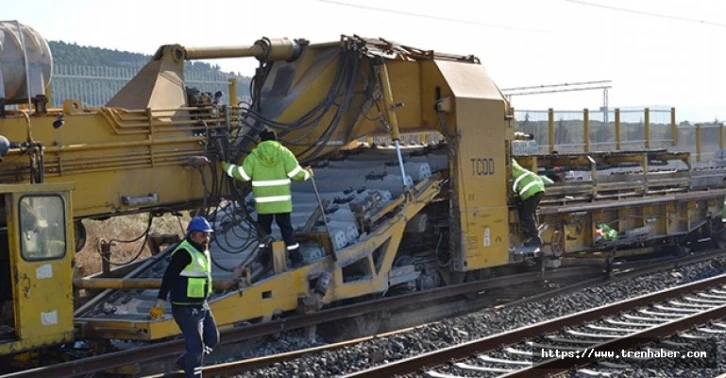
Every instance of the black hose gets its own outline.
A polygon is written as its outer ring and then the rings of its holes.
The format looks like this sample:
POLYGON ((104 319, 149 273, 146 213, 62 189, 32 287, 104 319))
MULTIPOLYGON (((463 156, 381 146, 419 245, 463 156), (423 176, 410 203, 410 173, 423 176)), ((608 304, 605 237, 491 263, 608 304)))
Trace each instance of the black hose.
POLYGON ((117 263, 113 262, 109 259, 104 256, 100 249, 100 244, 103 239, 99 240, 97 251, 103 260, 109 264, 115 266, 120 266, 125 265, 137 260, 143 252, 146 246, 148 240, 149 232, 153 222, 154 215, 150 212, 146 228, 144 232, 136 238, 129 240, 111 239, 108 243, 118 242, 123 243, 131 243, 135 242, 144 237, 144 240, 141 245, 140 249, 136 255, 132 258, 125 262, 121 263, 117 263))
MULTIPOLYGON (((298 156, 301 161, 310 160, 318 157, 329 141, 342 120, 350 109, 359 73, 360 62, 359 49, 349 45, 338 53, 338 66, 326 96, 302 116, 291 122, 282 122, 267 118, 264 114, 262 92, 274 63, 261 63, 250 83, 251 104, 241 113, 239 119, 240 126, 231 140, 228 158, 238 161, 247 153, 246 148, 255 141, 258 133, 265 127, 278 131, 278 135, 284 144, 298 146, 308 146, 298 156), (302 140, 308 139, 312 133, 320 129, 320 122, 334 107, 336 107, 333 117, 318 138, 319 142, 312 144, 301 144, 302 140), (293 140, 286 140, 282 138, 293 131, 305 131, 293 140), (342 97, 341 103, 337 104, 335 100, 342 97)), ((259 244, 271 237, 263 232, 246 207, 245 198, 250 189, 247 185, 241 190, 235 185, 237 181, 220 174, 221 184, 216 186, 217 181, 214 177, 215 186, 211 190, 212 195, 221 195, 224 188, 232 207, 226 209, 221 219, 231 234, 226 232, 223 240, 226 246, 222 245, 222 239, 217 239, 216 234, 213 240, 222 251, 232 254, 238 254, 255 246, 250 243, 259 244), (233 236, 240 241, 233 246, 228 239, 233 236)), ((258 251, 254 249, 244 263, 256 256, 258 251)), ((213 213, 215 218, 219 218, 219 207, 213 213)), ((215 262, 218 268, 227 269, 215 262)), ((205 192, 208 192, 205 181, 205 192)))

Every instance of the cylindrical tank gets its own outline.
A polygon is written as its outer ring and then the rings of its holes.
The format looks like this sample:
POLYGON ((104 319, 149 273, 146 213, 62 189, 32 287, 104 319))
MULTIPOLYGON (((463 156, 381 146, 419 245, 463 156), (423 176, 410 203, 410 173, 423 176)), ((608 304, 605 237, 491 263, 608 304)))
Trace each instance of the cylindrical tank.
POLYGON ((45 89, 50 82, 52 71, 52 56, 48 43, 37 31, 30 27, 13 21, 0 21, 0 75, 2 75, 2 88, 0 88, 0 97, 9 103, 22 101, 28 98, 28 84, 30 84, 30 97, 45 94, 45 89), (25 61, 27 55, 27 73, 25 61))

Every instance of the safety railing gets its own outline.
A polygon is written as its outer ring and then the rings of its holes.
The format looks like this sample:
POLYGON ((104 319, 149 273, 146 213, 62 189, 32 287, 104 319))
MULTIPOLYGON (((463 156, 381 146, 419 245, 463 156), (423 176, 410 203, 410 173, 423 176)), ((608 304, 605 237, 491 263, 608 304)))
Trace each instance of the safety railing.
POLYGON ((551 108, 546 110, 515 110, 517 131, 534 134, 540 153, 561 153, 607 151, 626 151, 664 149, 671 151, 690 152, 695 162, 726 159, 724 127, 723 123, 717 122, 691 124, 687 122, 676 123, 676 109, 654 109, 650 108, 630 109, 591 110, 586 108, 582 110, 555 110, 551 108))
MULTIPOLYGON (((90 66, 63 64, 54 64, 51 84, 46 87, 46 96, 51 100, 51 104, 58 106, 66 99, 79 99, 85 106, 96 107, 104 105, 138 73, 143 66, 129 67, 90 66)), ((203 92, 211 92, 222 91, 227 97, 229 103, 235 105, 240 101, 250 101, 246 88, 249 82, 246 77, 232 76, 226 73, 218 71, 195 71, 187 67, 184 74, 185 86, 194 87, 203 92), (238 85, 240 90, 245 93, 237 93, 238 85), (234 80, 234 88, 230 85, 234 80)))

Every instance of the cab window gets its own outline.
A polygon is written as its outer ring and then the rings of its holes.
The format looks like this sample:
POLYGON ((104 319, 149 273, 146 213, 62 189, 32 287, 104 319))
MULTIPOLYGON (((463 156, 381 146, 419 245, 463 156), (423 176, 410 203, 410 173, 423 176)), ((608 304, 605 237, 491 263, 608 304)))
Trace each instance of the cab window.
POLYGON ((35 195, 21 197, 19 204, 20 226, 20 241, 23 258, 27 260, 42 260, 62 258, 65 254, 66 248, 66 238, 65 209, 63 197, 55 195, 35 195))

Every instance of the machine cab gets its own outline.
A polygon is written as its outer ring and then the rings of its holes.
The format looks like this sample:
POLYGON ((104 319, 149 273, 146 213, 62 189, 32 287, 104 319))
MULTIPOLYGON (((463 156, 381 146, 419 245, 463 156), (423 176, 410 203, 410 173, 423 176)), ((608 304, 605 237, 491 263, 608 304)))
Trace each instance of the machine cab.
POLYGON ((0 313, 0 355, 7 355, 47 345, 62 343, 73 339, 73 326, 72 260, 74 255, 73 220, 71 212, 70 193, 73 184, 22 184, 0 185, 0 277, 0 299, 2 306, 0 313))

